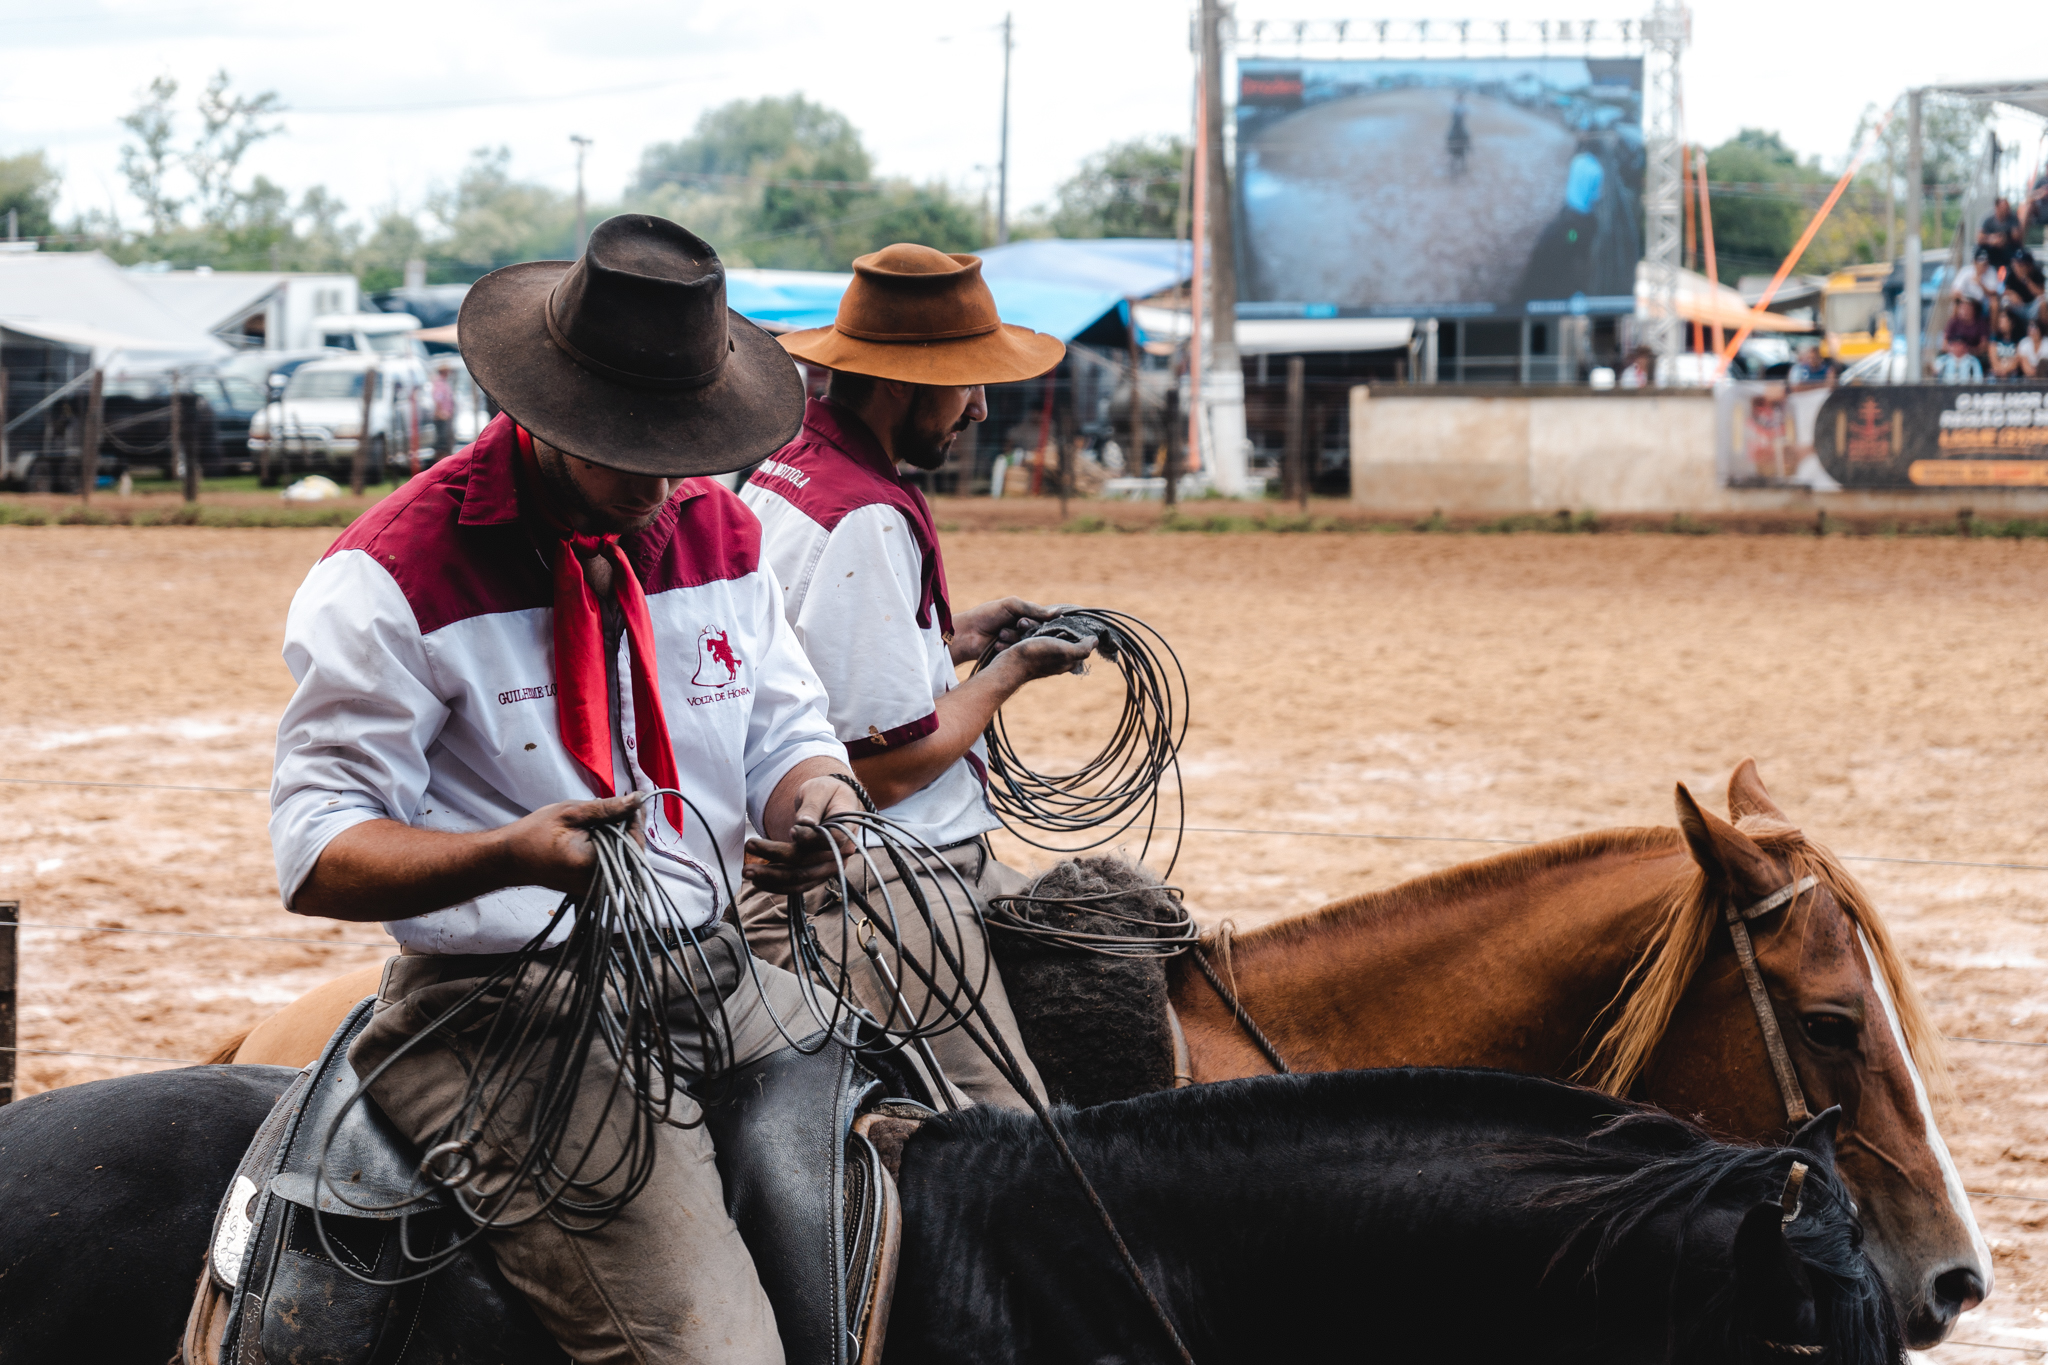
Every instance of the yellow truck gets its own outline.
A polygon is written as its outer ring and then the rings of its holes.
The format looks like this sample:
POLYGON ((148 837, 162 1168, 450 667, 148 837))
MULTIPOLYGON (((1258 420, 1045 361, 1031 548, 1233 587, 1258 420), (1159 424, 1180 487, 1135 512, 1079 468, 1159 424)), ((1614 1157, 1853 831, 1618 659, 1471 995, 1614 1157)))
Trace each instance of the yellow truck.
POLYGON ((1891 348, 1891 334, 1883 298, 1883 286, 1893 267, 1890 262, 1850 266, 1829 275, 1823 286, 1820 309, 1823 332, 1822 349, 1825 356, 1845 364, 1891 348))

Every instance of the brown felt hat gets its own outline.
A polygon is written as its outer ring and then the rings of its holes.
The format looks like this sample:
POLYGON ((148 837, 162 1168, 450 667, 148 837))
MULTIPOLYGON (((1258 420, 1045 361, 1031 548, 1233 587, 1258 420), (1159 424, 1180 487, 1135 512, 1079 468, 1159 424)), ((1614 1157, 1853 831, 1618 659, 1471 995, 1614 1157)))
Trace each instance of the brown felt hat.
POLYGON ((462 355, 476 383, 522 426, 549 445, 599 465, 630 472, 675 477, 729 472, 750 465, 786 445, 800 429, 805 396, 801 375, 772 337, 726 306, 725 270, 711 246, 673 221, 634 213, 613 217, 593 229, 581 260, 525 262, 488 273, 470 289, 457 319, 462 355))
POLYGON ((895 244, 853 261, 854 278, 841 299, 833 326, 783 335, 780 343, 794 357, 835 370, 921 384, 966 386, 1024 380, 1046 373, 1063 358, 1065 347, 1058 338, 1001 322, 977 256, 947 254, 919 244, 895 244))

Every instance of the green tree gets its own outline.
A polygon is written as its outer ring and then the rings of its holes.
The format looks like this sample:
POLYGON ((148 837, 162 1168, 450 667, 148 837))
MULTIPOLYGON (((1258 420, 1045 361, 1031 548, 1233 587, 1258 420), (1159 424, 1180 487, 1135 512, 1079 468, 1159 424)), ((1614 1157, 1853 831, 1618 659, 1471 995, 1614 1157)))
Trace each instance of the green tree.
POLYGON ((950 251, 970 250, 982 240, 979 211, 955 198, 943 185, 922 186, 874 179, 872 161, 857 130, 842 113, 794 95, 732 102, 703 114, 689 138, 647 147, 629 196, 634 207, 676 218, 713 242, 730 264, 797 269, 845 269, 854 257, 895 241, 916 241, 950 251))
POLYGON ((254 145, 284 130, 281 124, 265 124, 264 119, 282 107, 274 90, 251 97, 231 94, 229 73, 221 69, 209 80, 197 103, 202 130, 181 160, 196 189, 193 198, 203 221, 210 225, 223 223, 246 211, 242 193, 236 190, 232 181, 246 152, 254 145))
POLYGON ((477 149, 452 190, 429 196, 428 209, 445 234, 431 244, 429 256, 461 278, 472 279, 503 265, 534 259, 564 259, 575 255, 574 197, 547 186, 513 178, 509 147, 477 149))
POLYGON ((141 202, 152 236, 162 236, 178 226, 185 201, 171 193, 167 181, 178 157, 172 148, 176 119, 171 107, 180 86, 169 76, 154 77, 141 104, 119 120, 137 139, 122 146, 119 165, 134 197, 141 202))
POLYGON ((1709 182, 1719 186, 1711 200, 1719 277, 1732 286, 1741 275, 1773 272, 1797 240, 1813 210, 1803 187, 1822 185, 1832 181, 1815 165, 1804 165, 1776 132, 1747 128, 1708 153, 1709 182))
POLYGON ((1185 140, 1174 136, 1136 139, 1111 145, 1084 160, 1077 174, 1060 185, 1050 223, 1055 235, 1072 238, 1131 237, 1171 238, 1177 236, 1181 181, 1186 153, 1185 140))
POLYGON ((4 219, 11 210, 15 215, 17 232, 26 238, 54 233, 53 217, 61 178, 40 150, 11 157, 0 157, 0 229, 4 229, 4 219))

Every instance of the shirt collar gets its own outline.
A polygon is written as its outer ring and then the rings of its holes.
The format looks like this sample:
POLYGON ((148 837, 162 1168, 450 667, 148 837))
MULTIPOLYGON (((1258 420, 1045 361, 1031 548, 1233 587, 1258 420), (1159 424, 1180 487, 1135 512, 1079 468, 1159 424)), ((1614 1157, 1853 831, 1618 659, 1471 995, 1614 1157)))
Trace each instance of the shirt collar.
POLYGON ((894 462, 887 455, 865 421, 850 409, 827 398, 807 400, 803 425, 805 429, 822 442, 853 458, 891 483, 903 484, 894 462))

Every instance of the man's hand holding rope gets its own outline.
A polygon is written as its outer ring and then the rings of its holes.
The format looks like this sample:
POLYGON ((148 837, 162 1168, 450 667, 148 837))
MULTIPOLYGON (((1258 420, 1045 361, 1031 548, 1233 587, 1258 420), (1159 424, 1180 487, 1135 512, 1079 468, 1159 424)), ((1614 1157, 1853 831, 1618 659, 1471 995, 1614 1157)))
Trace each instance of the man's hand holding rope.
POLYGON ((863 811, 857 790, 847 779, 847 768, 829 759, 811 759, 793 769, 778 786, 766 815, 770 833, 784 836, 749 838, 742 877, 761 890, 775 894, 799 894, 837 876, 840 863, 830 843, 836 837, 842 858, 854 852, 852 841, 845 833, 829 834, 822 822, 833 815, 863 811), (782 798, 787 791, 792 798, 785 812, 782 798))

